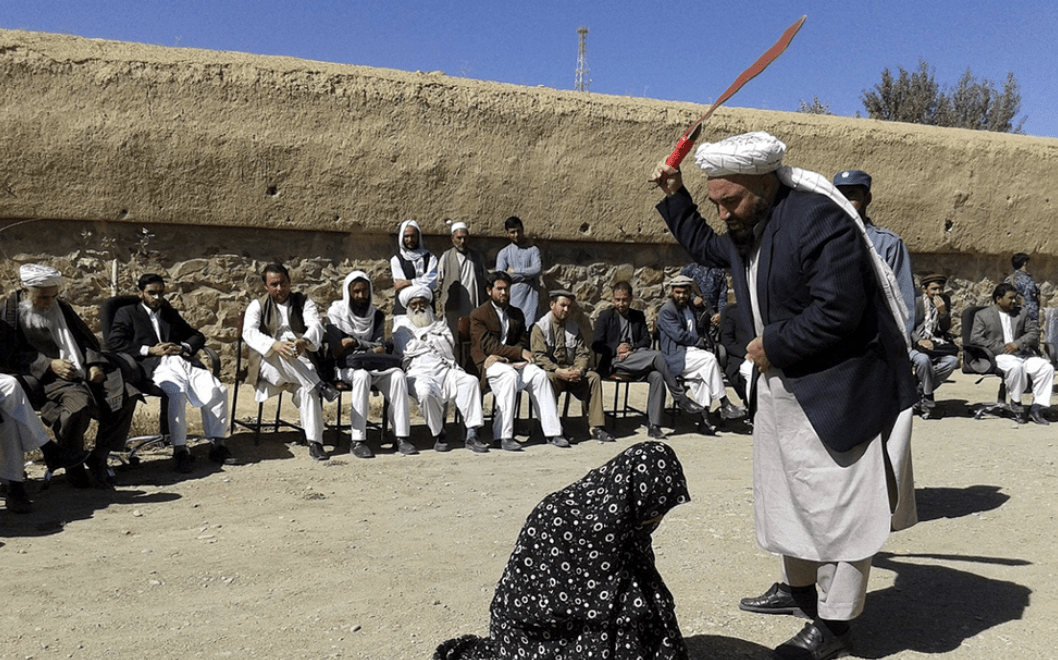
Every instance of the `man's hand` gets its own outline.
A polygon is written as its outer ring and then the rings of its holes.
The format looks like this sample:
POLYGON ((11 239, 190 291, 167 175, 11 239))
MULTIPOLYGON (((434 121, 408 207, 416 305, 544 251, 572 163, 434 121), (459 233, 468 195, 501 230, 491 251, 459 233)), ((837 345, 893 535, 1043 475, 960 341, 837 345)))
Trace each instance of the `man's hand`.
POLYGON ((384 346, 378 346, 373 348, 370 352, 377 354, 381 354, 386 352, 386 347, 384 346))
POLYGON ((1015 354, 1018 350, 1018 346, 1015 342, 1011 342, 1004 346, 1004 354, 1015 354))
POLYGON ((161 356, 180 355, 182 352, 182 348, 180 345, 173 343, 168 342, 156 344, 148 349, 148 354, 151 356, 161 356))
POLYGON ((61 378, 67 380, 71 380, 77 375, 77 370, 71 361, 61 359, 55 359, 51 361, 50 367, 51 371, 61 378))
POLYGON ((562 380, 569 382, 579 382, 582 378, 582 374, 579 369, 569 368, 564 369, 560 368, 555 371, 556 376, 562 380))
POLYGON ((399 279, 394 281, 394 290, 399 291, 411 285, 413 281, 405 279, 399 279))
POLYGON ((617 348, 617 355, 618 361, 623 361, 634 351, 628 343, 621 343, 617 348))
POLYGON ((719 327, 720 323, 721 317, 720 313, 715 313, 711 318, 711 324, 716 327, 719 327))
POLYGON ((498 355, 491 355, 486 358, 484 365, 486 370, 493 365, 497 363, 507 363, 506 358, 498 355))
POLYGON ((522 354, 523 359, 525 362, 532 363, 533 361, 533 355, 531 351, 523 349, 522 354))
POLYGON ((758 336, 751 341, 747 346, 746 359, 753 363, 761 373, 765 372, 771 367, 770 362, 765 353, 763 345, 762 337, 758 336))
POLYGON ((680 171, 666 164, 664 160, 658 163, 653 172, 650 181, 657 184, 667 196, 673 195, 683 187, 682 178, 680 171))
POLYGON ((940 316, 946 316, 948 313, 947 305, 943 299, 940 295, 937 295, 932 298, 932 300, 940 316))
POLYGON ((297 342, 291 341, 277 341, 273 343, 272 350, 274 352, 282 357, 289 359, 294 359, 299 355, 297 342))
POLYGON ((105 379, 105 373, 101 366, 96 365, 89 367, 88 380, 92 383, 99 384, 105 379))

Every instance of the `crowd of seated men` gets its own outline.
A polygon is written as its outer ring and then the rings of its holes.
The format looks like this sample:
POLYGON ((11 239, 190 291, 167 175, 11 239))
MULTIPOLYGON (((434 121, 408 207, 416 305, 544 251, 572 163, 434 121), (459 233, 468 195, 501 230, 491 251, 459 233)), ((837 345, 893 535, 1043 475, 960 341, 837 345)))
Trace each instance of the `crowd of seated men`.
MULTIPOLYGON (((575 321, 576 295, 562 287, 547 293, 548 312, 538 318, 540 250, 528 242, 523 222, 513 215, 504 225, 511 242, 497 257, 496 269, 489 272, 481 255, 469 247, 469 228, 460 222, 450 224, 452 245, 439 259, 423 247, 420 227, 411 220, 402 223, 391 267, 395 293, 390 337, 386 335, 386 316, 374 303, 374 285, 365 271, 353 270, 344 279, 340 296, 321 316, 315 301, 293 288, 287 267, 270 263, 260 272, 263 292, 246 307, 241 335, 251 358, 247 379, 260 403, 285 390, 292 394, 310 457, 323 462, 331 457, 323 442, 322 401, 339 399, 339 382, 349 391, 350 455, 371 459, 367 435, 370 392, 377 391, 385 398, 396 451, 405 456, 419 453, 410 439, 409 397, 416 401, 439 453, 451 450, 444 423, 449 405, 459 414, 465 448, 475 453, 523 450, 514 429, 523 390, 548 444, 561 449, 572 446, 557 409, 560 393, 579 399, 591 440, 614 442, 602 415, 602 380, 608 378, 648 382, 647 434, 663 440, 662 416, 666 394, 694 419, 699 434, 716 435, 720 423, 747 417, 747 410, 728 399, 725 377, 743 401, 751 401, 753 374, 744 358, 746 338, 726 297, 724 273, 690 267, 667 282, 668 298, 659 312, 656 331, 648 330, 644 313, 633 308, 634 291, 627 281, 612 285, 612 305, 597 318, 589 345, 575 321), (493 394, 492 439, 483 437, 482 396, 493 394)), ((196 358, 206 339, 167 303, 164 277, 148 272, 137 280, 137 303, 120 308, 114 318, 104 347, 62 295, 63 274, 45 265, 27 264, 20 267, 21 286, 0 309, 3 350, 0 356, 0 469, 10 512, 26 512, 33 507, 24 489, 23 455, 40 448, 49 471, 64 470, 73 487, 114 489, 114 476, 107 466, 108 453, 123 450, 136 404, 148 393, 164 393, 166 426, 176 472, 191 473, 195 459, 188 447, 187 406, 199 408, 210 460, 220 465, 237 463, 225 442, 229 427, 228 389, 196 358), (95 441, 87 452, 84 436, 92 419, 98 423, 95 441)), ((1039 347, 1038 290, 1024 269, 1028 256, 1014 255, 1015 274, 993 291, 992 302, 973 317, 972 342, 991 352, 1018 421, 1046 424, 1055 369, 1039 347), (1024 392, 1032 391, 1032 404, 1019 405, 1024 392)), ((916 413, 926 419, 939 416, 934 393, 958 366, 958 347, 951 333, 952 309, 945 276, 934 273, 921 277, 921 295, 909 301, 909 348, 920 389, 916 413)), ((842 183, 863 182, 855 170, 842 183)), ((855 185, 838 188, 856 198, 855 185)))

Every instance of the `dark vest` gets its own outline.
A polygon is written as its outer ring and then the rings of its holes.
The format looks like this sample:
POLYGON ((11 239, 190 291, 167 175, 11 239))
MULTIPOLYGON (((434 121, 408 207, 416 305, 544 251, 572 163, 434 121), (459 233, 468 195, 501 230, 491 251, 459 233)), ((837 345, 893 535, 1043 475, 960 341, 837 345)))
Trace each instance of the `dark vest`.
MULTIPOLYGON (((398 252, 396 257, 407 280, 414 280, 418 275, 415 268, 414 262, 404 259, 402 255, 398 252)), ((406 308, 400 303, 399 294, 395 294, 394 301, 393 316, 406 314, 406 308)), ((432 255, 428 251, 423 258, 423 265, 424 273, 429 271, 432 255)))

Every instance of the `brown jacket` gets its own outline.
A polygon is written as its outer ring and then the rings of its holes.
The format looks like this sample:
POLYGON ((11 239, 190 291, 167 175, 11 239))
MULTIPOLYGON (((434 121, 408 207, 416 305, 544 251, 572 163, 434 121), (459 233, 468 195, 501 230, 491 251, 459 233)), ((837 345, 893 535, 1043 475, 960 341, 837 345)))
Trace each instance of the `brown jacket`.
POLYGON ((497 355, 505 358, 512 362, 523 361, 523 350, 530 350, 529 333, 526 327, 523 313, 511 304, 507 308, 509 326, 506 343, 500 343, 501 329, 499 317, 491 301, 487 301, 470 313, 471 358, 482 383, 485 383, 485 373, 484 362, 491 355, 497 355))

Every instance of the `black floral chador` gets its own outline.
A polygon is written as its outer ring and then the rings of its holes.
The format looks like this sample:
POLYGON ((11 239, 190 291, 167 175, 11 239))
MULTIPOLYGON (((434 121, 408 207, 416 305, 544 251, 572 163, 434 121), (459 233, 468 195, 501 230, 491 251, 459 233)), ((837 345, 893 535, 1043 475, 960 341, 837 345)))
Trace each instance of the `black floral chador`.
POLYGON ((638 443, 566 488, 547 496, 528 517, 498 586, 491 607, 490 638, 484 639, 468 636, 441 644, 435 657, 441 660, 498 659, 570 660, 592 658, 619 660, 676 660, 688 657, 675 615, 674 601, 656 568, 650 537, 664 513, 689 499, 682 467, 673 450, 661 442, 638 443))

